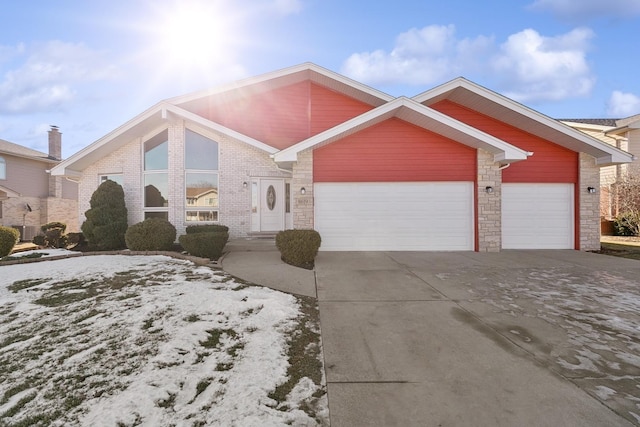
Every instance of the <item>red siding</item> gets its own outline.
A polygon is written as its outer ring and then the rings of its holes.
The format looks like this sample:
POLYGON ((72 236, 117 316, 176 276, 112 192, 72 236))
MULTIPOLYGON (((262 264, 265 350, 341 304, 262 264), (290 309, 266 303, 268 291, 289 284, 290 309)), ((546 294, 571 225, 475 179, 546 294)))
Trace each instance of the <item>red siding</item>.
POLYGON ((476 150, 398 119, 391 119, 315 150, 313 162, 314 172, 314 182, 384 182, 431 181, 476 181, 476 150))
POLYGON ((198 113, 211 120, 279 149, 283 149, 374 108, 369 105, 310 82, 305 81, 249 96, 243 99, 222 103, 214 103, 206 114, 198 113))
POLYGON ((372 109, 374 107, 339 93, 315 84, 311 84, 310 88, 311 92, 311 136, 331 128, 343 122, 360 115, 372 109))
POLYGON ((308 83, 302 82, 296 84, 276 89, 263 93, 249 96, 243 99, 211 106, 206 118, 279 149, 283 149, 308 137, 309 133, 309 88, 308 83))
POLYGON ((576 183, 578 179, 579 154, 551 142, 538 137, 475 111, 446 100, 430 106, 437 110, 524 150, 534 152, 533 156, 524 161, 514 163, 502 173, 502 182, 513 183, 533 183, 538 182, 545 183, 576 183))

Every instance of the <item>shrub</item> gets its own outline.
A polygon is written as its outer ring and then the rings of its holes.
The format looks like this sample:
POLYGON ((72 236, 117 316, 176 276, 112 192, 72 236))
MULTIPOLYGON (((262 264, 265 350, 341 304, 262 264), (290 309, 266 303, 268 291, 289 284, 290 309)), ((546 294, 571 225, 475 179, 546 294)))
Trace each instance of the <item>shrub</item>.
POLYGON ((281 254, 281 258, 285 263, 307 269, 313 269, 314 265, 314 261, 321 243, 321 239, 320 235, 317 231, 309 229, 295 229, 293 230, 286 230, 279 232, 276 236, 276 246, 281 254))
POLYGON ((68 233, 67 236, 68 240, 68 244, 74 246, 83 246, 86 242, 84 235, 82 232, 75 232, 71 233, 68 233))
POLYGON ((45 235, 40 234, 33 237, 32 243, 39 246, 46 246, 46 239, 45 235))
POLYGON ((637 231, 640 225, 640 219, 638 216, 631 213, 622 213, 614 219, 614 231, 615 235, 622 236, 633 236, 638 234, 637 231))
POLYGON ((86 220, 82 225, 81 229, 90 247, 97 250, 106 250, 121 249, 125 247, 125 234, 128 228, 127 219, 127 210, 124 198, 124 192, 121 186, 113 181, 105 180, 93 194, 90 201, 91 208, 85 212, 86 220))
MULTIPOLYGON (((41 226, 41 230, 44 234, 43 243, 37 243, 41 246, 45 246, 55 248, 66 248, 68 241, 68 237, 64 234, 66 230, 66 224, 59 222, 51 222, 41 226)), ((34 237, 34 244, 36 239, 34 237)))
POLYGON ((168 221, 161 218, 149 218, 128 228, 125 234, 125 239, 127 247, 132 250, 145 251, 155 251, 172 250, 174 242, 176 238, 176 228, 168 221))
POLYGON ((228 233, 229 228, 227 226, 219 224, 212 224, 208 225, 193 225, 186 227, 186 234, 204 233, 215 232, 224 232, 228 233))
POLYGON ((10 227, 0 226, 0 257, 4 257, 10 254, 13 249, 18 242, 20 238, 20 232, 16 229, 10 227))
POLYGON ((179 242, 185 251, 194 256, 202 257, 216 260, 221 257, 224 247, 228 241, 229 235, 227 231, 209 232, 191 232, 190 234, 180 235, 179 242))

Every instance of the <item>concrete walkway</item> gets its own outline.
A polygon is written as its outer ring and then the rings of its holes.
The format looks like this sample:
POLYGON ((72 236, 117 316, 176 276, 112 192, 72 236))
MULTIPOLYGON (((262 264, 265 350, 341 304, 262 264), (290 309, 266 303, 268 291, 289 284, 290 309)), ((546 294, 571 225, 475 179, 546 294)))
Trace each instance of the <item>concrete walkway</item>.
POLYGON ((629 426, 640 423, 640 364, 637 353, 640 337, 638 313, 640 262, 574 251, 506 251, 499 254, 400 252, 322 252, 317 256, 315 273, 284 265, 274 247, 257 248, 234 246, 221 263, 225 270, 239 277, 289 292, 313 296, 317 287, 331 422, 331 426, 629 426), (615 292, 625 294, 623 300, 616 299, 615 292), (618 338, 624 334, 632 339, 618 338))

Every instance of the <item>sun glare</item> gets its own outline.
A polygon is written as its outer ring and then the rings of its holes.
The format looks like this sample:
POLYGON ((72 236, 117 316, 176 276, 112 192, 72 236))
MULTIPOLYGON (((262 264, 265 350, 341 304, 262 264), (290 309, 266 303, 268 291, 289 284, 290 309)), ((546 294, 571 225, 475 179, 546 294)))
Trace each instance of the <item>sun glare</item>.
POLYGON ((226 55, 233 54, 230 51, 232 42, 230 38, 231 28, 229 24, 230 12, 222 10, 221 2, 205 1, 184 1, 175 4, 172 8, 163 10, 155 31, 160 50, 165 58, 177 66, 189 66, 200 65, 204 66, 224 60, 226 55))

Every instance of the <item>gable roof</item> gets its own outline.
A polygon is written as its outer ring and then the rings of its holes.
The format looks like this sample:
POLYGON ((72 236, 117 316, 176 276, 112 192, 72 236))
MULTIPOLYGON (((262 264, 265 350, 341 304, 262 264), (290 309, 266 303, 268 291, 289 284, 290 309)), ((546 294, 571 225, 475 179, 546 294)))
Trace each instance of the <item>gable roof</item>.
POLYGON ((65 160, 52 169, 52 175, 81 176, 81 171, 96 161, 120 148, 134 139, 151 137, 165 128, 169 114, 208 129, 218 132, 271 154, 275 154, 279 150, 264 143, 192 112, 201 104, 206 105, 211 97, 220 97, 227 100, 269 90, 302 81, 309 80, 374 106, 383 105, 394 98, 370 87, 311 63, 305 63, 296 66, 239 81, 210 90, 201 91, 186 95, 172 98, 158 103, 65 160))
POLYGON ((640 129, 640 114, 632 116, 623 119, 617 120, 616 125, 617 127, 606 132, 607 135, 625 136, 624 134, 632 129, 640 129))
POLYGON ((48 163, 58 163, 58 160, 52 158, 47 154, 4 140, 0 139, 0 155, 5 154, 40 161, 48 163))
POLYGON ((312 63, 309 62, 268 73, 255 77, 248 78, 209 90, 200 91, 166 100, 166 102, 183 108, 190 111, 196 108, 201 104, 205 105, 211 97, 228 101, 272 90, 281 87, 304 81, 310 81, 375 107, 379 106, 394 99, 394 97, 361 83, 312 63))
POLYGON ((355 133, 391 118, 395 117, 451 139, 473 148, 481 148, 493 154, 496 162, 509 163, 526 159, 531 154, 523 150, 430 108, 406 97, 399 97, 390 102, 303 141, 279 152, 273 156, 275 161, 282 164, 287 164, 297 160, 297 154, 308 149, 315 149, 355 133))
POLYGON ((596 164, 601 165, 627 163, 633 161, 633 155, 618 149, 573 128, 501 95, 463 78, 459 77, 451 81, 418 95, 413 98, 416 102, 429 106, 446 99, 484 114, 576 152, 584 152, 596 158, 596 164))

